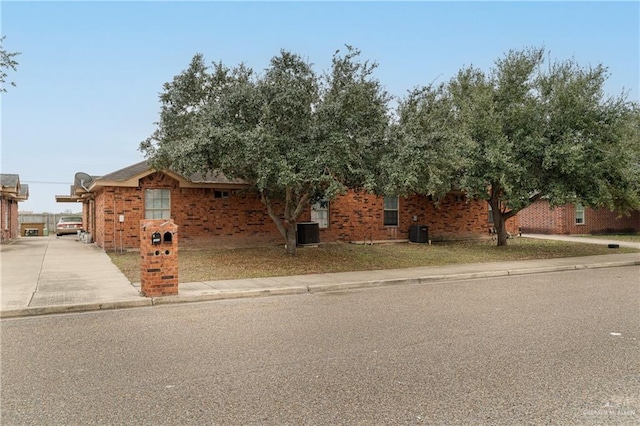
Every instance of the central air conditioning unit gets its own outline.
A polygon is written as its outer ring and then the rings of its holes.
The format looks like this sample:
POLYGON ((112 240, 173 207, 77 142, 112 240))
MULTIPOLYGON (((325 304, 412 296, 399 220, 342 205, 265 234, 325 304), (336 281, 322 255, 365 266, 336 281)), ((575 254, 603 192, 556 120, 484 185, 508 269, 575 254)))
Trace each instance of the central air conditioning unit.
POLYGON ((424 225, 411 225, 409 232, 409 241, 417 243, 428 243, 428 226, 424 225))
POLYGON ((314 245, 320 243, 319 232, 319 224, 316 222, 303 222, 297 224, 297 245, 314 245))

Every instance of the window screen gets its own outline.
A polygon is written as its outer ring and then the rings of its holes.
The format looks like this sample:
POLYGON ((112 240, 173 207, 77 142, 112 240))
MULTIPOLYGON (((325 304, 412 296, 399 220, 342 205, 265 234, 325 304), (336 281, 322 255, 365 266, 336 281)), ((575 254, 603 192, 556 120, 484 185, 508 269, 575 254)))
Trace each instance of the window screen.
POLYGON ((328 228, 329 220, 329 202, 326 200, 322 200, 317 202, 312 206, 311 213, 311 221, 319 223, 319 228, 328 228))
POLYGON ((384 226, 398 226, 398 197, 384 197, 384 226))

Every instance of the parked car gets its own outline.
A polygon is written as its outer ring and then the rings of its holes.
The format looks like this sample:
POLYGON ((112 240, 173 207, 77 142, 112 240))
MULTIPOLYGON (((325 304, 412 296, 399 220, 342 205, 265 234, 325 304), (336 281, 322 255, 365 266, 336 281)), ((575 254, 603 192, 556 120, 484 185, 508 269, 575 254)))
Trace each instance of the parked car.
POLYGON ((78 216, 64 216, 59 219, 56 226, 56 236, 71 234, 77 234, 78 231, 83 229, 83 225, 82 218, 78 216))

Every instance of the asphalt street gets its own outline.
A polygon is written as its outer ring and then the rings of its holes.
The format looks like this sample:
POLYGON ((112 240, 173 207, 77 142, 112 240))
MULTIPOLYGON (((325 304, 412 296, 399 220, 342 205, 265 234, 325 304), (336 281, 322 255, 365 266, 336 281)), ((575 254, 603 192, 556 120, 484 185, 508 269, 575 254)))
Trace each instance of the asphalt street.
POLYGON ((2 425, 85 424, 266 424, 363 424, 512 425, 517 424, 592 425, 640 424, 640 350, 640 266, 623 267, 523 275, 266 298, 243 299, 1 320, 2 425))

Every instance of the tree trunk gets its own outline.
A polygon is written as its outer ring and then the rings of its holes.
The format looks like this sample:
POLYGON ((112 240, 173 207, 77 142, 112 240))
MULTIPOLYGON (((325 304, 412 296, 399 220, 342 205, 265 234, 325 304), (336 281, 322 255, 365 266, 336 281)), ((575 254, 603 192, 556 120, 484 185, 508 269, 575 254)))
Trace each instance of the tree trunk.
MULTIPOLYGON (((510 236, 506 229, 506 222, 517 214, 522 208, 514 209, 508 209, 502 201, 502 197, 503 193, 500 187, 497 183, 492 183, 490 191, 490 197, 488 201, 491 207, 493 216, 493 224, 497 239, 497 246, 507 246, 507 240, 510 236)), ((530 205, 542 197, 543 192, 538 192, 529 197, 528 204, 530 205)))
POLYGON ((497 246, 507 246, 507 242, 508 234, 506 230, 506 221, 511 213, 503 211, 500 199, 497 195, 499 193, 499 189, 497 189, 497 185, 493 185, 491 197, 489 200, 493 215, 493 224, 497 239, 497 246))
POLYGON ((267 208, 268 213, 278 229, 285 242, 286 251, 289 255, 294 256, 296 255, 297 240, 297 221, 296 221, 300 208, 296 209, 293 214, 288 213, 289 202, 285 207, 284 216, 284 221, 274 212, 270 199, 264 191, 261 191, 261 200, 267 208))
POLYGON ((507 242, 508 234, 506 228, 506 220, 503 216, 502 212, 498 211, 497 213, 494 209, 494 225, 497 236, 497 246, 507 246, 507 242))
POLYGON ((296 256, 297 238, 297 229, 296 222, 288 222, 286 225, 286 249, 287 253, 291 256, 296 256))

